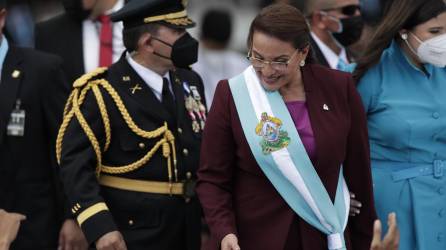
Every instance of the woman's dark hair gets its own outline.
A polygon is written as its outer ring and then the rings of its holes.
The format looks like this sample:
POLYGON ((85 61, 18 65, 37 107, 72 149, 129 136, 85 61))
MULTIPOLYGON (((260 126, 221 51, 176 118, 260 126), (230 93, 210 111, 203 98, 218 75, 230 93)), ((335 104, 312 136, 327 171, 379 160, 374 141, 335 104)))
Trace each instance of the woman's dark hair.
POLYGON ((399 31, 403 29, 411 30, 416 26, 425 22, 433 18, 446 11, 446 3, 442 0, 393 0, 386 5, 384 14, 380 24, 371 38, 362 57, 358 61, 358 65, 354 71, 353 76, 357 83, 362 78, 366 71, 378 63, 384 50, 389 46, 393 39, 395 39, 400 42, 399 31))
MULTIPOLYGON (((250 28, 247 43, 248 49, 251 50, 254 32, 257 31, 276 38, 282 41, 292 43, 293 47, 301 50, 310 45, 310 31, 306 20, 300 11, 296 8, 290 5, 284 4, 273 4, 262 9, 252 22, 250 28)), ((312 56, 311 45, 306 61, 308 63, 315 62, 312 56)))

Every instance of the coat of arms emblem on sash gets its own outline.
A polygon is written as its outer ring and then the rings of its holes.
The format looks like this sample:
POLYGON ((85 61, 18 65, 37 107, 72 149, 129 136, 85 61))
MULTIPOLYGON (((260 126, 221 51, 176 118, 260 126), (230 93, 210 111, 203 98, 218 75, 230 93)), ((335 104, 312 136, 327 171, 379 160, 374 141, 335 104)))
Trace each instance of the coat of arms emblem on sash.
POLYGON ((290 139, 287 132, 281 129, 282 123, 280 119, 274 117, 268 116, 266 112, 263 112, 261 116, 261 120, 257 126, 256 125, 255 131, 257 135, 262 136, 262 140, 260 144, 262 148, 262 152, 266 155, 286 147, 289 145, 290 139))

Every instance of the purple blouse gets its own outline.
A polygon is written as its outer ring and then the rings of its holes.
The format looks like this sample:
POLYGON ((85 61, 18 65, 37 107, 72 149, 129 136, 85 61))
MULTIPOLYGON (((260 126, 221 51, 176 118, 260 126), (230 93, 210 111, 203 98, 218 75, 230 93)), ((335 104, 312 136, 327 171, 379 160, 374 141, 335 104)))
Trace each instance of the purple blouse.
POLYGON ((316 149, 315 140, 308 112, 307 106, 305 101, 292 101, 290 102, 286 102, 286 105, 289 111, 304 146, 312 162, 314 162, 316 155, 316 149))

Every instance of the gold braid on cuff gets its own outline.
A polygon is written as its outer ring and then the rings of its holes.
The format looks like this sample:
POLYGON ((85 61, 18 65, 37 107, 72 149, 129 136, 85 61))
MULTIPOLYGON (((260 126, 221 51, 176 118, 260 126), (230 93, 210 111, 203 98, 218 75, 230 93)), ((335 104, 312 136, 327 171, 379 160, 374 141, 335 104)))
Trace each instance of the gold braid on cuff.
POLYGON ((104 202, 99 202, 101 203, 97 203, 89 207, 82 212, 77 216, 77 221, 80 226, 82 226, 83 223, 91 217, 98 213, 102 211, 107 211, 109 210, 107 206, 104 202))

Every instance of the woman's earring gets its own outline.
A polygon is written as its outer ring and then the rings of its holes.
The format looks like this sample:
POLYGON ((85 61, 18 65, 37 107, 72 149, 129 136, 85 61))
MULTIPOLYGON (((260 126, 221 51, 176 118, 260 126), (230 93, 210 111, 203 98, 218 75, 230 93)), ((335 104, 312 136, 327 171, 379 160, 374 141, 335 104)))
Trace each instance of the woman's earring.
POLYGON ((298 64, 302 67, 305 66, 305 60, 303 60, 298 64))
POLYGON ((408 37, 407 33, 403 33, 402 35, 401 33, 401 37, 403 40, 407 40, 408 38, 408 37))

